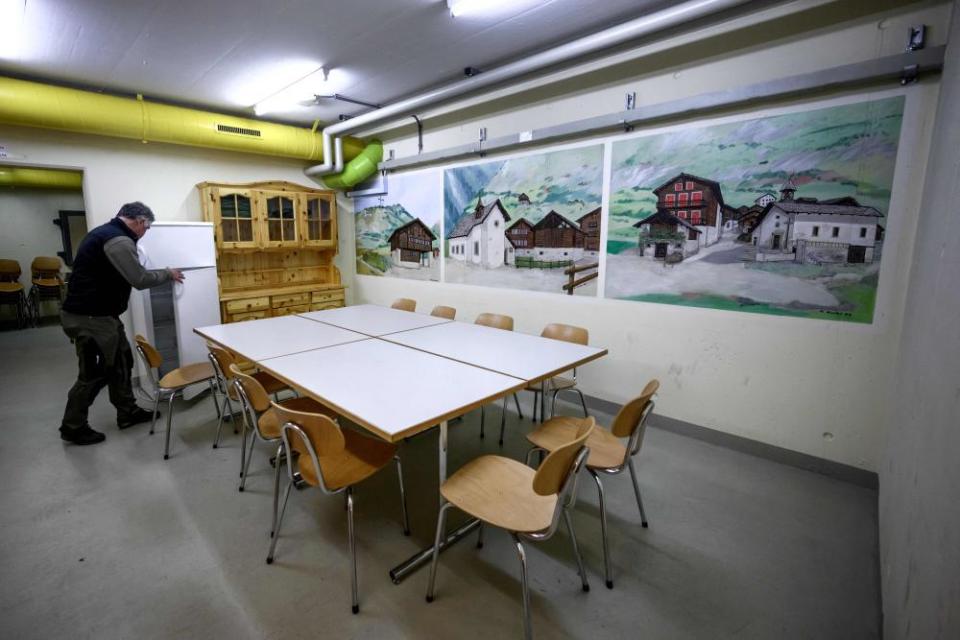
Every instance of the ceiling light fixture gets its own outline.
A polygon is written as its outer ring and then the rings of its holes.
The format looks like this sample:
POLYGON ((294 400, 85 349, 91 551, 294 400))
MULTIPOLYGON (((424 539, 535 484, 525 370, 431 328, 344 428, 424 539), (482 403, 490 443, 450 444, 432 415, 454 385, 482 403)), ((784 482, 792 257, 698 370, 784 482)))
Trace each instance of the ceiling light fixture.
POLYGON ((328 79, 329 73, 325 67, 321 67, 260 101, 254 105, 254 113, 259 116, 274 112, 292 110, 306 105, 312 102, 316 94, 320 93, 328 79))
POLYGON ((447 0, 447 5, 452 17, 456 17, 467 14, 474 14, 497 9, 510 4, 516 4, 511 0, 447 0))

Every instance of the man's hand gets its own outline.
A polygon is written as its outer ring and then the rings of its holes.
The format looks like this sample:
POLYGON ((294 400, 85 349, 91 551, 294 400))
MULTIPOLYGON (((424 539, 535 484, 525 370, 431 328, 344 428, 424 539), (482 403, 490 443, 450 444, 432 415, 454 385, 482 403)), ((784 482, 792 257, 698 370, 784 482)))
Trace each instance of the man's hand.
POLYGON ((181 270, 177 269, 171 269, 173 268, 167 270, 171 275, 171 279, 179 283, 183 282, 185 278, 181 270))

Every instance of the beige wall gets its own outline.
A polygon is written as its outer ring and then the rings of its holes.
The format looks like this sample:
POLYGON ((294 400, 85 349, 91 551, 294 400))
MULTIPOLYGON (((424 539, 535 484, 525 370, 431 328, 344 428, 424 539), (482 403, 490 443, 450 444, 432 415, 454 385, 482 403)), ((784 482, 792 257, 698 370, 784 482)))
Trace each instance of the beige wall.
MULTIPOLYGON (((678 419, 876 472, 885 428, 884 402, 895 360, 937 93, 936 79, 905 88, 907 101, 890 218, 890 235, 883 259, 874 324, 867 326, 671 306, 361 276, 354 276, 351 300, 387 303, 399 296, 415 297, 423 309, 442 303, 458 307, 459 317, 469 320, 482 310, 513 314, 519 331, 538 333, 546 323, 558 321, 589 327, 592 343, 609 348, 610 355, 582 369, 581 386, 587 393, 619 403, 637 392, 654 375, 663 382, 657 412, 678 419)), ((534 81, 502 90, 427 113, 425 152, 474 141, 479 125, 493 137, 621 110, 626 91, 636 91, 641 105, 903 52, 908 25, 927 23, 931 45, 945 43, 944 22, 949 15, 948 6, 928 4, 889 9, 898 3, 799 2, 734 20, 693 37, 672 39, 673 50, 660 43, 607 57, 616 64, 604 71, 602 60, 551 76, 537 88, 534 81), (886 6, 885 13, 865 13, 886 6)), ((896 84, 795 99, 722 117, 737 117, 819 103, 826 99, 872 99, 902 90, 896 84)), ((416 153, 416 140, 406 122, 382 127, 377 132, 400 158, 416 153)), ((352 234, 352 220, 345 214, 340 222, 344 240, 352 234)), ((349 265, 354 249, 344 245, 343 263, 349 265)))

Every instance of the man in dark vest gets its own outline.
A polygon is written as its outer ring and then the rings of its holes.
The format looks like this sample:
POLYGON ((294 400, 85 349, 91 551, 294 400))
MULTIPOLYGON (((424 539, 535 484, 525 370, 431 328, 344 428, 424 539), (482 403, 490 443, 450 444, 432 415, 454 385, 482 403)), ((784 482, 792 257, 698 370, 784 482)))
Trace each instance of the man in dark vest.
POLYGON ((108 388, 110 402, 116 407, 118 428, 123 429, 152 419, 152 413, 137 406, 131 385, 132 352, 119 316, 126 311, 132 287, 142 290, 170 281, 183 282, 183 274, 177 269, 145 270, 139 262, 135 243, 146 233, 154 219, 154 213, 140 201, 123 205, 115 218, 89 232, 79 246, 62 307, 61 318, 63 330, 75 344, 79 365, 79 375, 69 394, 60 432, 63 440, 79 445, 94 444, 105 440, 104 434, 93 430, 87 422, 88 411, 103 386, 108 388))

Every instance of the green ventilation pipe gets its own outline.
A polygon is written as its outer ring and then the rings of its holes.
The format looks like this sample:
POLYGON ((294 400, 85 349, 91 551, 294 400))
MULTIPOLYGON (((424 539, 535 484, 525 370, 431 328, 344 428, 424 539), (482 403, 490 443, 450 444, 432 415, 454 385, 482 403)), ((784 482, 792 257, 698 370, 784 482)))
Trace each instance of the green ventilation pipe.
MULTIPOLYGON (((4 77, 0 77, 0 124, 51 129, 122 138, 292 158, 314 162, 323 160, 322 134, 308 129, 151 102, 142 99, 115 96, 4 77)), ((364 142, 356 138, 343 138, 344 157, 354 158, 364 150, 364 142)))
POLYGON ((10 166, 0 165, 0 187, 14 187, 69 190, 82 191, 82 172, 78 171, 10 166))
POLYGON ((320 178, 327 188, 341 190, 350 189, 377 173, 379 163, 383 156, 383 146, 380 140, 372 140, 357 156, 347 163, 341 173, 320 178))

